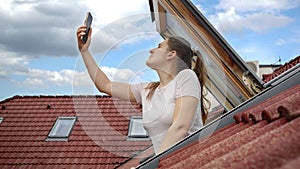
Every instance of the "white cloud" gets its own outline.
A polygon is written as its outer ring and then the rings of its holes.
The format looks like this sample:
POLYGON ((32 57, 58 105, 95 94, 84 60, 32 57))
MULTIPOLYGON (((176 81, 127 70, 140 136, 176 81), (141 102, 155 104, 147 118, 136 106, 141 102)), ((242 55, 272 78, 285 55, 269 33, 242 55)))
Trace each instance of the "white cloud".
POLYGON ((135 74, 135 72, 129 69, 120 69, 104 66, 102 66, 101 69, 109 78, 109 79, 114 81, 125 82, 129 83, 134 76, 135 74))
POLYGON ((246 24, 249 23, 249 29, 250 29, 256 32, 264 32, 264 31, 276 28, 278 28, 286 26, 293 21, 293 19, 286 16, 280 16, 269 14, 261 13, 258 13, 248 16, 245 18, 246 24))
POLYGON ((31 88, 38 88, 43 89, 51 87, 59 87, 72 84, 73 74, 72 70, 68 70, 54 71, 35 69, 31 69, 29 68, 28 72, 22 72, 24 73, 22 77, 26 78, 24 79, 26 80, 19 80, 15 79, 14 74, 11 75, 10 79, 12 79, 11 81, 14 85, 31 88))
POLYGON ((215 7, 218 9, 222 9, 227 10, 232 7, 236 9, 236 11, 246 12, 253 11, 259 11, 263 10, 264 11, 268 11, 285 10, 297 7, 300 3, 300 1, 298 0, 282 0, 278 1, 274 0, 262 0, 258 1, 234 0, 220 0, 220 3, 215 7))
MULTIPOLYGON (((69 0, 65 1, 55 1, 51 0, 39 1, 20 1, 6 0, 4 1, 0 1, 0 29, 2 33, 0 40, 0 45, 8 52, 13 52, 19 55, 35 58, 42 56, 50 56, 54 57, 69 56, 77 56, 76 42, 75 33, 78 26, 83 24, 84 16, 87 11, 92 11, 94 17, 93 28, 95 28, 95 33, 102 27, 115 22, 119 19, 138 14, 143 14, 148 13, 149 17, 148 1, 134 0, 129 1, 111 0, 107 1, 89 0, 85 0, 73 1, 69 0)), ((106 38, 99 40, 102 42, 114 42, 115 37, 120 37, 117 35, 127 35, 128 30, 135 31, 141 31, 146 28, 149 28, 146 26, 142 27, 133 25, 131 21, 126 24, 121 25, 123 29, 116 29, 116 32, 104 31, 106 38)), ((151 23, 150 19, 147 18, 149 23, 151 23)))
POLYGON ((28 67, 27 67, 29 59, 27 57, 23 56, 18 56, 14 53, 12 52, 8 52, 1 50, 0 51, 0 78, 5 79, 7 79, 10 75, 14 74, 15 75, 21 75, 28 71, 28 67))
POLYGON ((159 35, 156 31, 154 23, 151 22, 149 14, 142 14, 140 15, 136 15, 125 17, 117 21, 107 25, 101 29, 93 32, 91 49, 93 53, 103 53, 109 50, 114 49, 114 47, 121 43, 133 44, 137 44, 146 39, 151 38, 159 35))
POLYGON ((218 13, 215 15, 210 17, 211 22, 214 24, 216 28, 222 32, 226 32, 230 30, 238 31, 242 30, 242 25, 237 23, 242 21, 243 20, 242 16, 241 16, 236 13, 234 8, 229 8, 226 12, 222 12, 218 13))
MULTIPOLYGON (((10 72, 10 76, 9 78, 13 85, 21 87, 27 87, 33 89, 33 88, 38 89, 46 89, 50 87, 55 87, 72 86, 77 88, 84 87, 93 87, 94 85, 87 72, 75 71, 77 70, 64 69, 59 71, 55 71, 36 69, 28 68, 28 71, 20 73, 21 72, 10 72), (19 80, 13 77, 16 75, 21 76, 23 80, 19 80)), ((135 74, 132 70, 128 69, 120 69, 108 67, 100 67, 104 72, 111 80, 115 81, 124 82, 128 82, 132 79, 135 74)))
POLYGON ((200 4, 195 4, 195 5, 201 13, 205 15, 207 11, 205 10, 207 9, 203 8, 204 7, 200 4))
POLYGON ((91 86, 93 85, 88 73, 87 72, 77 71, 73 71, 74 79, 73 77, 72 84, 73 88, 76 87, 74 88, 84 87, 91 86))
POLYGON ((52 71, 47 70, 33 69, 29 69, 29 71, 26 75, 26 76, 31 77, 35 79, 41 79, 46 82, 48 82, 45 84, 51 84, 57 86, 61 86, 67 84, 71 84, 73 77, 73 73, 75 73, 71 70, 52 71))
POLYGON ((265 13, 256 13, 244 15, 237 14, 234 8, 232 8, 227 11, 223 13, 219 13, 215 16, 213 16, 210 18, 212 22, 217 28, 219 30, 224 33, 233 31, 235 32, 239 32, 245 30, 251 30, 256 32, 261 33, 268 30, 276 28, 283 27, 287 25, 293 21, 293 19, 286 16, 279 16, 271 14, 265 13))
POLYGON ((138 14, 147 13, 149 12, 148 1, 142 0, 132 0, 128 1, 112 0, 105 1, 93 0, 86 0, 85 3, 91 11, 93 15, 95 15, 96 21, 95 19, 95 24, 101 26, 114 22, 119 19, 129 16, 138 14))
MULTIPOLYGON (((32 68, 29 63, 33 58, 38 59, 42 56, 50 57, 73 56, 78 56, 78 51, 75 36, 75 29, 83 22, 86 11, 92 11, 94 18, 93 26, 95 32, 93 39, 94 48, 96 52, 104 52, 123 40, 125 40, 129 43, 139 42, 136 37, 133 42, 127 37, 139 34, 139 39, 147 37, 140 34, 144 32, 155 30, 151 22, 149 12, 148 1, 135 0, 127 1, 114 0, 106 1, 90 0, 68 1, 55 1, 51 0, 39 1, 24 1, 4 0, 0 2, 0 29, 2 33, 0 40, 0 80, 8 80, 13 84, 23 88, 42 89, 52 87, 62 87, 69 86, 82 87, 91 85, 91 81, 87 73, 75 70, 66 69, 60 70, 47 70, 32 68)), ((119 81, 128 82, 134 73, 129 69, 107 68, 105 70, 113 80, 119 81)))
POLYGON ((21 86, 35 89, 36 88, 43 88, 47 85, 45 83, 42 79, 32 78, 28 78, 26 79, 21 83, 18 84, 21 85, 21 86))
POLYGON ((281 11, 296 7, 300 4, 298 0, 298 2, 286 0, 284 1, 274 1, 270 0, 254 1, 225 0, 224 0, 221 0, 219 4, 215 8, 219 11, 214 15, 208 17, 218 30, 224 33, 231 32, 240 32, 246 30, 251 30, 255 32, 261 33, 269 30, 286 26, 294 20, 294 19, 287 16, 281 14, 281 11))
POLYGON ((280 46, 281 45, 287 44, 285 43, 287 42, 283 39, 277 39, 276 43, 275 44, 280 46))
POLYGON ((41 1, 10 1, 0 1, 0 29, 2 33, 0 40, 0 47, 7 52, 12 52, 19 56, 25 56, 29 58, 36 58, 42 56, 53 56, 57 57, 64 56, 76 56, 75 33, 75 28, 80 22, 78 18, 81 17, 87 6, 81 5, 76 1, 53 1, 49 0, 41 1))

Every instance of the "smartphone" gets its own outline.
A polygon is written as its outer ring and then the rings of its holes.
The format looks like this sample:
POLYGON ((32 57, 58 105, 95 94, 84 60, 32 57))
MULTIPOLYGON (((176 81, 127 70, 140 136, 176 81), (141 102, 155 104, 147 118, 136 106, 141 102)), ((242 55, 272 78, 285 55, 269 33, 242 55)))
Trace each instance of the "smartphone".
POLYGON ((90 12, 87 12, 86 17, 84 23, 87 27, 86 30, 85 34, 82 38, 82 40, 85 44, 88 38, 88 36, 92 22, 93 18, 90 12))

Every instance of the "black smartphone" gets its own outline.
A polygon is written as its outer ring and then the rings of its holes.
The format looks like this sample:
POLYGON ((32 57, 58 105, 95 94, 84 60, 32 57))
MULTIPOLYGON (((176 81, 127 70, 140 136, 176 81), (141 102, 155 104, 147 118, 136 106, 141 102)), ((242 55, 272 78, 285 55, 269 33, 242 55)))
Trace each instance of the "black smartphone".
POLYGON ((92 22, 93 18, 90 12, 87 12, 86 17, 84 23, 87 27, 86 30, 85 34, 82 38, 82 40, 85 44, 86 43, 90 29, 92 22))

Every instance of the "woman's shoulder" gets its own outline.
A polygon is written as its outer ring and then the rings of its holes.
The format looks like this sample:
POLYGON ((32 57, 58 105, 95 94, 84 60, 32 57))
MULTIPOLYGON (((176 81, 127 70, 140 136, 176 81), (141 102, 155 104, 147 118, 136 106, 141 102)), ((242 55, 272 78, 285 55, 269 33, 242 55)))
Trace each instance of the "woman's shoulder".
POLYGON ((189 69, 185 69, 181 71, 180 71, 177 76, 176 79, 176 94, 175 98, 181 97, 184 96, 193 96, 197 98, 200 98, 200 84, 195 72, 193 70, 189 69))
POLYGON ((193 78, 197 78, 197 76, 195 72, 193 70, 189 69, 183 69, 185 70, 181 70, 177 75, 176 79, 187 78, 191 78, 189 77, 193 78))
POLYGON ((191 69, 183 69, 185 70, 181 70, 178 75, 181 74, 195 74, 195 72, 191 69))
POLYGON ((149 86, 152 82, 138 82, 136 83, 132 83, 129 85, 136 86, 145 87, 149 86))

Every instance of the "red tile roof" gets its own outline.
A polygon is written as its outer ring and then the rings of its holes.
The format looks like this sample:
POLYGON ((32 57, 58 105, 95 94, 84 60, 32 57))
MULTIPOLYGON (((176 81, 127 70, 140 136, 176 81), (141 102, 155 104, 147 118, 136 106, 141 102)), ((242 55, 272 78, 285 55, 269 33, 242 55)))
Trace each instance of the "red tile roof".
POLYGON ((129 120, 131 116, 141 115, 141 110, 140 105, 134 104, 109 97, 101 96, 78 96, 74 97, 66 96, 17 96, 0 102, 0 117, 4 117, 3 121, 0 125, 0 168, 22 167, 65 168, 114 168, 127 160, 137 151, 144 150, 152 144, 149 140, 140 141, 132 140, 127 140, 127 136, 129 120), (63 141, 45 141, 57 117, 60 116, 77 116, 77 120, 69 138, 67 142, 63 141))
POLYGON ((268 82, 285 72, 295 66, 300 63, 300 55, 298 56, 294 59, 289 62, 284 64, 284 65, 280 67, 275 70, 274 71, 273 73, 269 74, 264 74, 263 76, 263 80, 264 82, 268 82))
POLYGON ((188 168, 240 168, 297 168, 300 164, 300 85, 298 85, 270 98, 259 104, 249 109, 234 116, 236 122, 217 131, 210 136, 195 142, 164 157, 160 159, 159 168, 188 168))

